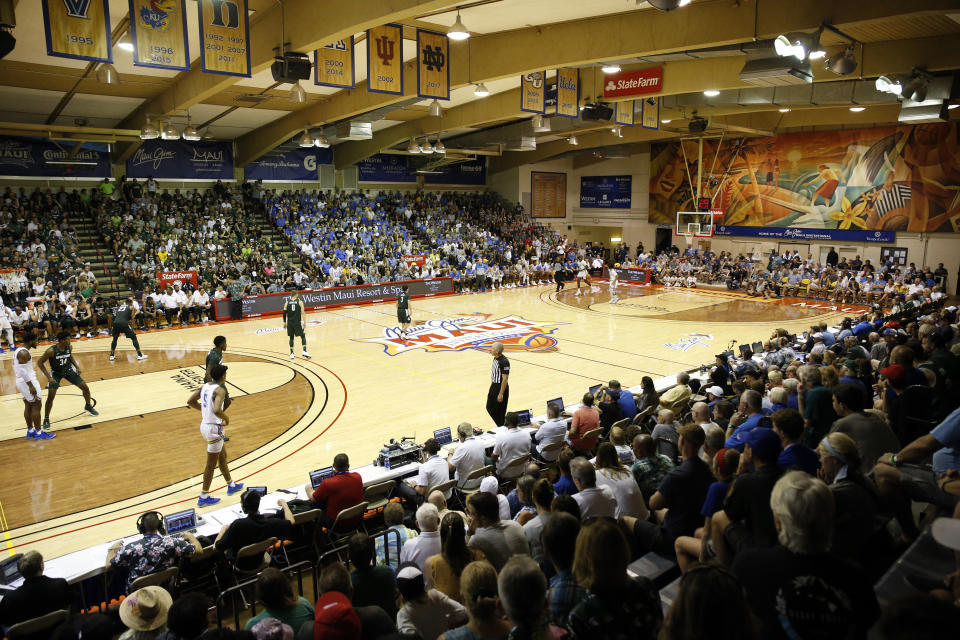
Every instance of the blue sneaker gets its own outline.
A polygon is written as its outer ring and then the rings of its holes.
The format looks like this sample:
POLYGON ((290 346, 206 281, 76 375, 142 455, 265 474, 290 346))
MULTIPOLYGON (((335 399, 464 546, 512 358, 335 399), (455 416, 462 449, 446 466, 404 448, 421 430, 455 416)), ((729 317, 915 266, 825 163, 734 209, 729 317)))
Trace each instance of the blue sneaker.
POLYGON ((212 496, 206 497, 200 497, 198 500, 198 506, 200 507, 211 506, 216 504, 220 502, 220 498, 216 498, 212 496))
POLYGON ((28 429, 26 437, 28 439, 35 439, 35 431, 32 429, 28 429))
POLYGON ((235 493, 240 492, 243 488, 243 483, 236 483, 232 486, 228 485, 227 490, 227 495, 232 495, 235 493))
POLYGON ((38 431, 40 432, 35 432, 34 439, 39 440, 48 440, 56 437, 56 433, 50 432, 38 431))

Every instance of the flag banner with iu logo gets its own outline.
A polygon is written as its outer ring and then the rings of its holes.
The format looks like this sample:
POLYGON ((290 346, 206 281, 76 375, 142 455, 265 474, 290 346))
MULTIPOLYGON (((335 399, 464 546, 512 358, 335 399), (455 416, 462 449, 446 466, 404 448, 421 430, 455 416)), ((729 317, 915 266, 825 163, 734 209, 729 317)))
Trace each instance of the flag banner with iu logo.
POLYGON ((557 70, 557 98, 556 115, 566 117, 575 118, 579 116, 579 69, 561 68, 557 70))
POLYGON ((133 63, 137 66, 182 70, 190 70, 190 59, 187 33, 186 0, 129 0, 129 14, 131 38, 134 48, 133 63))
POLYGON ((538 113, 542 114, 545 113, 545 71, 539 71, 525 74, 521 78, 521 110, 527 112, 538 113))
POLYGON ((251 73, 247 0, 198 0, 198 12, 200 28, 201 64, 203 72, 242 77, 250 77, 251 73))
POLYGON ((617 124, 627 126, 634 126, 634 116, 635 100, 616 102, 615 123, 617 124))
POLYGON ((314 85, 351 89, 355 88, 355 72, 354 37, 350 35, 349 39, 339 40, 314 51, 314 85))
POLYGON ((395 24, 389 24, 367 30, 367 65, 368 91, 373 92, 400 95, 404 94, 403 73, 403 49, 402 26, 395 24))
POLYGON ((418 63, 417 67, 418 96, 422 98, 434 98, 444 100, 450 100, 449 42, 446 34, 417 29, 417 38, 418 63))
POLYGON ((75 59, 112 63, 112 44, 108 0, 41 0, 47 49, 47 55, 75 59))

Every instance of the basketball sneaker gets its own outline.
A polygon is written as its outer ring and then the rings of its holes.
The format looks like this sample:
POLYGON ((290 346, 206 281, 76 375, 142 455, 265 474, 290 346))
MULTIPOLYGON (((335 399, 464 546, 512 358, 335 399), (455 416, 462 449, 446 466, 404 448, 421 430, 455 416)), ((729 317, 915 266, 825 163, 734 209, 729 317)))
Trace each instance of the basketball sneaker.
POLYGON ((228 484, 227 491, 227 495, 232 495, 243 490, 244 484, 242 483, 234 483, 232 486, 228 484))
POLYGON ((96 404, 96 400, 92 398, 92 404, 88 404, 84 406, 84 410, 92 416, 98 416, 99 414, 94 408, 96 404))
POLYGON ((309 353, 305 350, 302 351, 302 356, 307 359, 310 359, 311 357, 309 353))
POLYGON ((34 437, 34 439, 39 441, 52 439, 52 438, 56 437, 56 433, 52 432, 48 432, 36 431, 34 437))
POLYGON ((294 352, 292 350, 289 355, 289 359, 292 360, 296 359, 295 358, 294 352))
POLYGON ((49 418, 44 418, 42 425, 42 429, 45 430, 50 430, 51 426, 49 418))
POLYGON ((35 439, 36 435, 34 430, 32 428, 28 428, 26 438, 29 439, 35 439))
POLYGON ((201 496, 198 500, 198 507, 212 506, 220 502, 221 498, 216 498, 212 496, 207 496, 205 497, 201 496))
POLYGON ((112 354, 109 357, 110 362, 115 360, 115 356, 116 355, 112 354))
POLYGON ((137 360, 144 360, 148 358, 148 355, 142 353, 137 356, 137 360))

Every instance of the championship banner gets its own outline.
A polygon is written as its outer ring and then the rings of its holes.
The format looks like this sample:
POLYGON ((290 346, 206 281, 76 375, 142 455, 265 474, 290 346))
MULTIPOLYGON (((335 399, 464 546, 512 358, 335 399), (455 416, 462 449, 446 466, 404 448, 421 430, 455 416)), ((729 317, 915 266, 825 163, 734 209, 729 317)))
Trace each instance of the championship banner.
POLYGON ((544 114, 545 112, 545 72, 540 71, 526 74, 521 77, 521 111, 544 114))
POLYGON ((432 98, 444 100, 450 100, 449 40, 445 34, 417 29, 417 68, 418 96, 422 98, 432 98))
POLYGON ((576 118, 579 116, 579 100, 580 96, 579 81, 579 69, 561 68, 557 70, 557 92, 556 115, 565 117, 576 118))
POLYGON ((634 126, 634 115, 635 101, 622 101, 616 103, 615 122, 617 124, 627 126, 634 126))
POLYGON ((660 115, 660 106, 659 97, 648 98, 641 101, 641 127, 648 129, 659 129, 660 115))
POLYGON ((112 63, 112 40, 108 0, 41 0, 47 49, 47 55, 75 59, 112 63))
POLYGON ((162 288, 173 287, 174 283, 182 286, 188 281, 194 289, 197 287, 198 281, 197 272, 194 270, 184 270, 186 271, 168 272, 156 272, 156 278, 159 282, 162 288))
POLYGON ((187 33, 186 0, 129 0, 130 33, 134 48, 133 61, 134 65, 148 67, 178 70, 190 70, 190 59, 187 33))
POLYGON ((426 263, 426 254, 418 254, 416 255, 404 255, 401 259, 407 267, 414 265, 421 267, 426 263))
POLYGON ((403 73, 403 49, 402 26, 394 24, 389 24, 367 30, 367 73, 368 91, 382 93, 400 95, 404 94, 403 73))
POLYGON ((168 141, 157 139, 144 141, 126 163, 126 173, 129 178, 144 178, 151 177, 162 179, 234 180, 232 142, 212 141, 189 142, 181 141, 168 141))
POLYGON ((66 177, 91 177, 102 178, 111 176, 109 152, 82 148, 74 154, 70 145, 58 146, 46 140, 16 137, 0 137, 0 176, 66 177))
POLYGON ((355 72, 354 37, 350 35, 349 39, 337 41, 314 51, 314 85, 350 89, 355 88, 355 72))
POLYGON ((244 175, 247 180, 282 181, 293 181, 314 182, 318 181, 318 164, 332 164, 332 148, 298 148, 287 150, 277 150, 267 154, 247 164, 244 168, 244 175))
POLYGON ((251 68, 249 42, 249 26, 247 0, 197 0, 200 30, 201 64, 202 72, 243 77, 250 77, 251 68))
POLYGON ((358 182, 387 183, 416 183, 416 174, 409 169, 407 162, 408 156, 377 154, 357 163, 358 169, 358 182))

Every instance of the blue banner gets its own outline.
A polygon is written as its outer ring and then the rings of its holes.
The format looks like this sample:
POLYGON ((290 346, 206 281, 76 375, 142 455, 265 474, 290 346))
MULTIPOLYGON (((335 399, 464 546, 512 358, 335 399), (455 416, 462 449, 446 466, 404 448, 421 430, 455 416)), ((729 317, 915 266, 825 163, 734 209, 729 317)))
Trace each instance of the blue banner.
POLYGON ((755 237, 782 240, 860 242, 891 243, 895 241, 895 232, 891 231, 857 230, 827 229, 815 228, 733 226, 722 225, 715 227, 714 236, 732 236, 755 237))
POLYGON ((99 178, 110 177, 111 173, 109 156, 109 152, 83 148, 71 156, 73 145, 66 144, 59 146, 45 140, 16 137, 0 137, 0 175, 14 176, 61 177, 94 177, 99 178))
POLYGON ((629 209, 631 205, 632 175, 622 175, 618 176, 581 176, 580 197, 580 208, 614 208, 629 209))
POLYGON ((288 181, 318 181, 318 175, 317 167, 321 164, 332 164, 332 150, 328 148, 298 148, 290 150, 275 150, 248 164, 244 168, 244 175, 247 180, 288 181))
POLYGON ((425 173, 425 184, 436 185, 486 186, 486 157, 481 157, 476 160, 443 166, 435 170, 441 173, 425 173))
POLYGON ((416 173, 408 167, 407 156, 395 155, 377 154, 358 163, 358 182, 388 183, 416 183, 416 173))
POLYGON ((185 179, 218 180, 234 180, 232 142, 208 141, 191 142, 155 139, 145 141, 126 162, 126 175, 130 178, 185 179))

